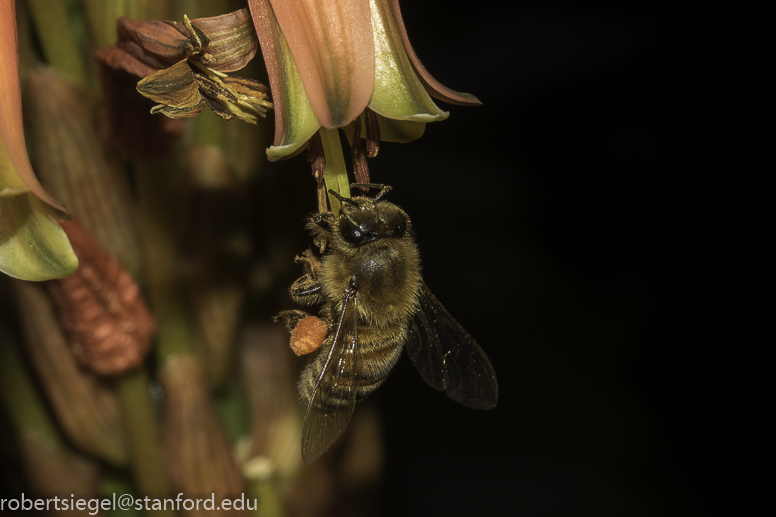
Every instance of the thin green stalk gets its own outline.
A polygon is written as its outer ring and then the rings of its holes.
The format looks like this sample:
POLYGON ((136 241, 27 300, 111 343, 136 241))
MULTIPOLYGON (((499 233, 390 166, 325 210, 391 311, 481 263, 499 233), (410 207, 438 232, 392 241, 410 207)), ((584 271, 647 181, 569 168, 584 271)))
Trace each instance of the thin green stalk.
MULTIPOLYGON (((324 152, 325 160, 324 180, 327 188, 339 193, 342 197, 350 197, 349 183, 347 171, 339 135, 337 129, 330 130, 322 127, 319 131, 324 152)), ((340 202, 333 196, 329 193, 329 202, 333 213, 338 213, 340 209, 340 202)))
POLYGON ((175 8, 177 12, 185 14, 191 19, 196 18, 217 16, 231 12, 239 9, 245 7, 238 2, 227 0, 175 0, 175 8))
POLYGON ((157 338, 157 354, 160 364, 164 364, 171 356, 178 354, 186 354, 191 352, 191 323, 187 314, 181 289, 179 272, 180 264, 176 247, 176 238, 172 226, 174 215, 171 205, 172 195, 170 181, 172 169, 170 160, 149 164, 138 164, 135 169, 139 198, 138 224, 145 254, 147 287, 150 301, 158 325, 157 338))
POLYGON ((47 63, 77 82, 85 85, 88 81, 87 72, 68 18, 66 8, 62 0, 28 0, 27 4, 47 63))
POLYGON ((6 408, 12 422, 19 431, 33 434, 43 441, 55 447, 61 446, 62 441, 41 397, 37 392, 29 372, 10 335, 0 323, 0 400, 6 408))
MULTIPOLYGON (((84 0, 94 42, 94 48, 98 48, 115 43, 117 38, 116 31, 116 19, 123 16, 135 20, 143 21, 150 20, 164 20, 173 18, 172 2, 168 0, 84 0)), ((40 3, 47 4, 48 2, 40 1, 40 3)))
POLYGON ((281 492, 278 481, 273 478, 268 479, 252 480, 249 481, 247 496, 251 498, 251 508, 255 500, 256 510, 253 515, 263 517, 282 517, 285 515, 283 498, 281 492))
MULTIPOLYGON (((116 385, 123 406, 127 428, 127 437, 130 450, 134 481, 140 495, 155 498, 170 497, 171 491, 164 461, 158 427, 148 389, 149 379, 145 370, 141 368, 130 372, 117 379, 116 385)), ((153 511, 153 515, 174 517, 175 511, 153 511)))
POLYGON ((247 413, 247 405, 246 398, 236 377, 226 387, 214 396, 214 400, 217 411, 231 444, 235 444, 243 436, 249 432, 249 423, 247 413))
POLYGON ((227 129, 225 121, 209 110, 203 110, 193 121, 193 144, 208 144, 223 149, 226 142, 226 137, 227 129))

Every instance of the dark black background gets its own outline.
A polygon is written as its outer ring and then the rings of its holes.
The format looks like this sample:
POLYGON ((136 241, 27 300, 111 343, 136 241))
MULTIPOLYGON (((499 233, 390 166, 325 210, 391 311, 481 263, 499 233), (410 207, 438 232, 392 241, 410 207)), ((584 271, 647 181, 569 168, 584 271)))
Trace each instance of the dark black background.
POLYGON ((380 516, 616 515, 689 515, 705 513, 710 502, 703 478, 697 386, 694 377, 695 353, 692 342, 677 334, 676 324, 681 318, 681 278, 676 247, 676 173, 669 157, 673 47, 669 13, 655 4, 520 2, 485 1, 465 3, 403 2, 401 6, 412 44, 427 69, 447 87, 476 94, 484 104, 478 108, 439 105, 452 113, 447 121, 428 125, 420 142, 386 145, 371 164, 372 180, 395 186, 390 198, 413 216, 427 284, 486 350, 499 375, 500 401, 492 413, 467 410, 427 387, 405 359, 373 398, 382 415, 386 457, 380 516))
MULTIPOLYGON (((370 401, 381 414, 385 451, 385 471, 378 508, 379 516, 681 516, 710 514, 721 494, 709 488, 711 457, 707 445, 708 374, 700 366, 708 352, 687 318, 697 300, 686 254, 688 198, 669 135, 676 134, 681 73, 671 11, 656 3, 485 1, 473 2, 402 2, 402 11, 411 42, 424 65, 444 86, 478 95, 482 107, 439 106, 450 110, 449 120, 427 125, 424 137, 410 144, 382 144, 380 155, 369 163, 373 181, 394 186, 389 198, 411 214, 422 256, 426 283, 485 350, 499 374, 499 405, 490 413, 467 410, 427 386, 405 357, 370 401)), ((274 189, 297 188, 306 168, 292 160, 282 166, 293 168, 274 189)), ((311 194, 306 209, 315 209, 311 194)))

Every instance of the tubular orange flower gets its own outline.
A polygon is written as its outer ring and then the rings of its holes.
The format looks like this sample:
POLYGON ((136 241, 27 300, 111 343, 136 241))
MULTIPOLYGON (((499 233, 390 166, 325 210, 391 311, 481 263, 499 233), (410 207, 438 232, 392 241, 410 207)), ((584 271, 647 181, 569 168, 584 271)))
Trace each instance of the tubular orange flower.
MULTIPOLYGON (((369 141, 367 156, 377 154, 376 140, 407 142, 421 137, 426 123, 446 119, 449 113, 439 109, 430 97, 461 105, 480 105, 476 97, 445 88, 426 71, 410 46, 397 0, 248 0, 269 75, 275 109, 276 130, 274 144, 266 153, 272 161, 293 156, 306 147, 314 150, 321 146, 326 157, 325 176, 330 182, 331 162, 343 163, 339 154, 327 152, 339 142, 335 129, 346 127, 355 141, 364 136, 369 141), (323 146, 316 143, 318 133, 323 146)), ((340 170, 334 189, 348 196, 346 176, 340 170)), ((363 155, 356 143, 353 148, 355 164, 363 155)), ((321 161, 313 157, 314 171, 320 177, 321 161)))
POLYGON ((295 154, 320 127, 332 129, 349 125, 368 108, 377 113, 382 139, 390 141, 409 141, 420 137, 426 122, 444 120, 449 115, 434 104, 429 96, 459 105, 479 105, 480 101, 473 95, 455 92, 443 86, 427 72, 410 46, 397 0, 354 0, 344 3, 334 0, 248 0, 268 70, 275 103, 276 131, 274 146, 268 152, 270 159, 280 159, 295 154))
POLYGON ((45 191, 36 178, 27 154, 22 126, 21 96, 18 71, 19 61, 14 0, 0 0, 0 271, 14 277, 37 281, 65 277, 76 269, 78 262, 64 232, 48 212, 61 219, 69 219, 66 208, 45 191))

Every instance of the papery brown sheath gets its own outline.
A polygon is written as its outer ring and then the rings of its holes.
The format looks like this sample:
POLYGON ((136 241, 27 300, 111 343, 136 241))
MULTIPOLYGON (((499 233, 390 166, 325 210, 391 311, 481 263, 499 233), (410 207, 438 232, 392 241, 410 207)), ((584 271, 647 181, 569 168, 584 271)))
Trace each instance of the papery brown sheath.
POLYGON ((46 283, 48 290, 58 310, 60 321, 69 338, 73 353, 80 364, 93 372, 103 375, 117 375, 137 367, 142 363, 151 346, 151 342, 156 326, 136 284, 131 277, 77 221, 61 223, 79 259, 79 267, 71 276, 46 283))

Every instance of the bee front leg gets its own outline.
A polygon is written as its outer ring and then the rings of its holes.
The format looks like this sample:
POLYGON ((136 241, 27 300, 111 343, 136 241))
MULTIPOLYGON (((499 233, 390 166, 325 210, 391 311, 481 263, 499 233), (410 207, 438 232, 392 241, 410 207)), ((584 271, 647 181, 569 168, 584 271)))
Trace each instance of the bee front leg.
POLYGON ((306 250, 304 253, 296 258, 296 263, 303 265, 304 275, 295 281, 290 288, 290 294, 293 301, 301 305, 318 305, 323 302, 321 285, 318 279, 319 277, 321 264, 319 259, 313 254, 311 250, 306 250))
POLYGON ((317 213, 310 216, 307 221, 305 226, 312 234, 314 242, 318 245, 321 253, 325 252, 330 240, 333 225, 335 217, 333 213, 329 212, 325 213, 317 213))

